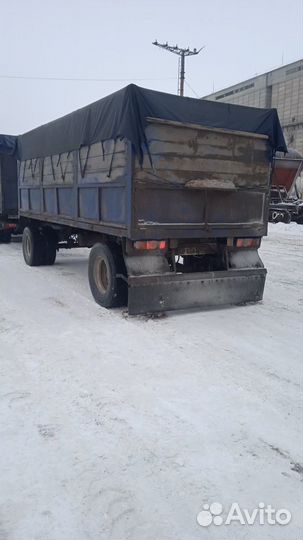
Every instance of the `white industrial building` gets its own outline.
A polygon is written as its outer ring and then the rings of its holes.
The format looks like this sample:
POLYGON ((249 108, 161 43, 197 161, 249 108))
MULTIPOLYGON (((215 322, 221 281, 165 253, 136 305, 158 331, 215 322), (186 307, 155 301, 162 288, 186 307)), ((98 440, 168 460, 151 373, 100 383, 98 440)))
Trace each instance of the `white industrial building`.
POLYGON ((265 73, 206 96, 203 99, 225 102, 255 107, 268 108, 277 108, 281 124, 283 129, 286 142, 288 146, 297 150, 303 155, 303 59, 297 61, 265 73))

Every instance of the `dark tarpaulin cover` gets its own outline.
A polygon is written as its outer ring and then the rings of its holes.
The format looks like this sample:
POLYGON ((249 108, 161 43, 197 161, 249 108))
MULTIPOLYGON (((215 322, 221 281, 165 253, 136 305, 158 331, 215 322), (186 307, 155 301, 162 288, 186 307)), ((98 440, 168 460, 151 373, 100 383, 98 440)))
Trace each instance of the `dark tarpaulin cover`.
POLYGON ((142 159, 142 144, 146 144, 145 137, 146 118, 150 117, 181 122, 196 123, 204 126, 251 132, 267 135, 272 150, 287 151, 285 142, 276 109, 261 109, 192 98, 187 98, 147 89, 132 84, 94 103, 31 131, 18 137, 18 157, 22 160, 68 152, 101 141, 123 137, 131 141, 136 154, 142 159))
POLYGON ((17 137, 8 135, 0 134, 0 154, 12 155, 15 153, 17 142, 17 137))

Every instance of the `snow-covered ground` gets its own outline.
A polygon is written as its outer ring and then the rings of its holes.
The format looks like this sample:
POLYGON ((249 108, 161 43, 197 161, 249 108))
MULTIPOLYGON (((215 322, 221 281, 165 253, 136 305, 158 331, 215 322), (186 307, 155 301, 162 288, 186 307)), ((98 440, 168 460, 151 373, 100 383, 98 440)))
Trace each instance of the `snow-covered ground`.
POLYGON ((264 301, 257 305, 200 311, 176 312, 157 320, 127 317, 121 309, 108 311, 95 305, 89 290, 87 276, 87 250, 62 251, 53 267, 28 268, 23 262, 20 244, 0 245, 0 462, 0 538, 10 540, 47 539, 56 540, 93 539, 138 540, 167 539, 266 540, 270 539, 297 540, 302 536, 302 440, 299 405, 302 398, 300 391, 302 349, 301 332, 302 310, 302 261, 303 225, 270 225, 269 237, 263 240, 261 254, 268 271, 264 301), (241 508, 255 509, 260 502, 292 511, 292 521, 287 525, 228 525, 201 527, 195 518, 204 505, 219 501, 227 510, 232 502, 238 502, 241 508))

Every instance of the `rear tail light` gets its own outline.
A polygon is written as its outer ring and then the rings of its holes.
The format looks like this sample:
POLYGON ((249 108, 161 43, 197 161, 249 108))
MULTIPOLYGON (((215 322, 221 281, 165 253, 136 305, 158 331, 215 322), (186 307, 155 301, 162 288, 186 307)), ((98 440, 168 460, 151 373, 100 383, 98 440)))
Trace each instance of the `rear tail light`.
POLYGON ((236 247, 241 248, 260 248, 261 238, 238 238, 236 241, 236 247))
POLYGON ((160 249, 161 250, 165 250, 167 247, 167 242, 164 240, 159 240, 161 241, 155 240, 147 240, 145 241, 135 241, 134 244, 134 248, 138 250, 156 250, 160 249))
POLYGON ((3 228, 6 230, 11 230, 16 228, 16 224, 14 223, 4 223, 3 228))

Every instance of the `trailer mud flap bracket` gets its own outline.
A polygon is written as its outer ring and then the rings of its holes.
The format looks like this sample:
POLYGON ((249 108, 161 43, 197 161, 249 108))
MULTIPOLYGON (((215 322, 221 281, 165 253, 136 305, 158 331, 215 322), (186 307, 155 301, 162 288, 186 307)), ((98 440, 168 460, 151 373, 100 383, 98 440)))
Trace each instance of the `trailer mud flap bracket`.
POLYGON ((128 281, 129 286, 128 303, 128 310, 130 315, 158 312, 173 310, 224 305, 234 305, 255 302, 262 300, 266 274, 266 269, 262 268, 198 273, 178 274, 169 273, 165 274, 151 275, 129 276, 128 281))

